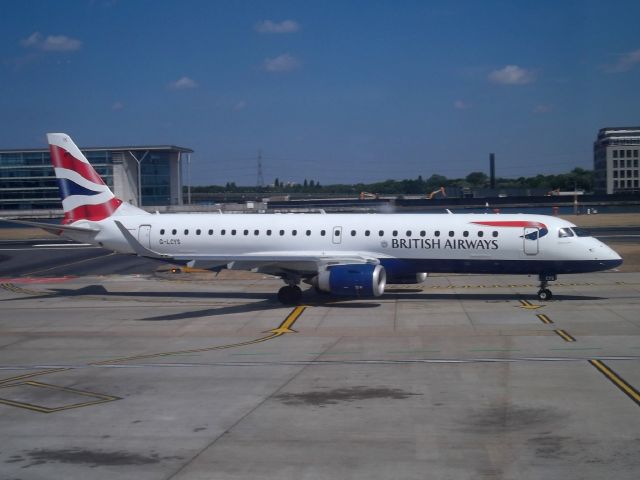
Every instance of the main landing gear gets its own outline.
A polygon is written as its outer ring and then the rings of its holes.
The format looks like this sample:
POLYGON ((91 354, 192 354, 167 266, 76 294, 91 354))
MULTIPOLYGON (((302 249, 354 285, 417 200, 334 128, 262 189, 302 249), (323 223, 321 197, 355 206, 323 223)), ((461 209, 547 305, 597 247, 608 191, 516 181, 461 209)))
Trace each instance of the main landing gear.
POLYGON ((288 285, 281 288, 278 292, 277 297, 280 302, 286 305, 297 305, 300 301, 302 294, 301 288, 296 285, 288 285))
POLYGON ((547 301, 552 299, 552 292, 547 287, 549 281, 555 281, 558 277, 554 274, 540 274, 539 276, 540 284, 540 288, 537 294, 539 300, 543 301, 547 301))
POLYGON ((295 305, 299 304, 302 296, 302 291, 298 285, 302 279, 300 277, 292 275, 287 275, 281 277, 287 284, 278 291, 277 297, 280 302, 286 305, 295 305))

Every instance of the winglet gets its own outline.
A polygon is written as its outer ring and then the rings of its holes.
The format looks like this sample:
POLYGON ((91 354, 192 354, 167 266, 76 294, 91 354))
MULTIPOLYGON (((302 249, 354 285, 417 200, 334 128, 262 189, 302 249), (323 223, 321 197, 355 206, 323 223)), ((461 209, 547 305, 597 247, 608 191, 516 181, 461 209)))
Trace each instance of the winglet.
POLYGON ((114 222, 121 232, 129 245, 134 251, 138 256, 146 257, 151 258, 164 258, 162 259, 170 258, 170 256, 161 254, 146 248, 139 241, 133 237, 129 231, 120 221, 114 220, 114 222))

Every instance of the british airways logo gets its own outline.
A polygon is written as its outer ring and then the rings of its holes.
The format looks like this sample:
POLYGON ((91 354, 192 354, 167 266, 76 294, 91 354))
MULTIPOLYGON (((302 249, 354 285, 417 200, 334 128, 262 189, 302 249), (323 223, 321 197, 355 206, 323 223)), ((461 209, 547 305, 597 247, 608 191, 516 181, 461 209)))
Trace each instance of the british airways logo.
MULTIPOLYGON (((50 152, 61 195, 64 213, 63 225, 82 219, 98 221, 108 217, 119 207, 122 202, 116 198, 91 165, 84 159, 74 157, 70 152, 57 145, 50 144, 50 152)), ((65 136, 62 141, 67 141, 65 136)))
POLYGON ((522 236, 520 236, 530 240, 536 240, 548 234, 548 229, 546 225, 540 222, 530 221, 521 221, 488 221, 470 222, 477 225, 497 227, 526 228, 536 229, 522 236))

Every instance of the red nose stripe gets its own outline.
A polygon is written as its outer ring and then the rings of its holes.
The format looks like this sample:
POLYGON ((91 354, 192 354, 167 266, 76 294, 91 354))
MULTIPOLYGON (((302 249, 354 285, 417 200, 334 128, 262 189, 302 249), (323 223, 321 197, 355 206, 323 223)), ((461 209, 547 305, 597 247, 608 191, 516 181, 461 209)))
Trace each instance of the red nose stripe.
POLYGON ((471 223, 479 225, 499 227, 523 227, 546 228, 546 225, 539 222, 529 221, 480 221, 476 222, 471 222, 471 223))

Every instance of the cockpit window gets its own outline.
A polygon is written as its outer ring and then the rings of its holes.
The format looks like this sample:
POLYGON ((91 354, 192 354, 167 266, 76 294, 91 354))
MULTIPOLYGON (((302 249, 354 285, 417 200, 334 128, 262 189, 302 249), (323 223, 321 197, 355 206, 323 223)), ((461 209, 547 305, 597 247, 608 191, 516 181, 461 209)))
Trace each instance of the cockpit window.
POLYGON ((559 239, 560 238, 573 237, 574 235, 570 228, 560 228, 558 232, 559 239))
POLYGON ((581 237, 590 237, 592 236, 589 230, 583 228, 577 227, 572 227, 572 231, 574 232, 576 236, 581 237))

